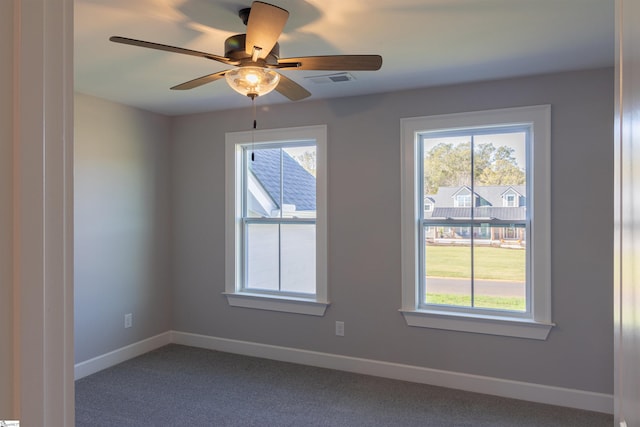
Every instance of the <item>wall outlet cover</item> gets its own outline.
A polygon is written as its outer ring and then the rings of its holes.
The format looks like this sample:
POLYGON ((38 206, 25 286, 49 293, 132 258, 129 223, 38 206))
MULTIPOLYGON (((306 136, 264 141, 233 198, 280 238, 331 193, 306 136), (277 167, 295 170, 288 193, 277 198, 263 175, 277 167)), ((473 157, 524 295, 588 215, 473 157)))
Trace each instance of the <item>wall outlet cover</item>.
POLYGON ((125 328, 129 328, 132 327, 132 315, 130 312, 129 314, 125 314, 124 319, 124 326, 125 328))

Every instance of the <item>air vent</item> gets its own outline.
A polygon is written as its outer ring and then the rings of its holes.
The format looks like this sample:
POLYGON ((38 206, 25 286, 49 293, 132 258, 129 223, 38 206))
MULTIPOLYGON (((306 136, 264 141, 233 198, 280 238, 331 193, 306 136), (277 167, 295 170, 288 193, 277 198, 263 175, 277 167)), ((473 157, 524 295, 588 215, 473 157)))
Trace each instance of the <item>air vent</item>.
POLYGON ((338 73, 318 76, 311 76, 304 78, 316 84, 337 83, 346 82, 350 81, 355 80, 355 77, 349 73, 345 72, 338 73))

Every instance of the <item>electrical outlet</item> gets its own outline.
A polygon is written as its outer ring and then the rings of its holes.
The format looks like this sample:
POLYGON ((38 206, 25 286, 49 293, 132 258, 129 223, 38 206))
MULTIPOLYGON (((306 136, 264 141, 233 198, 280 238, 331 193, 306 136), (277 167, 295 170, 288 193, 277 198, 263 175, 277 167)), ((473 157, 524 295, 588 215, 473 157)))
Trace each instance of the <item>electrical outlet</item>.
POLYGON ((131 328, 132 326, 132 314, 130 313, 124 315, 124 327, 127 328, 131 328))
POLYGON ((344 336, 344 322, 342 321, 336 321, 335 326, 335 332, 336 336, 344 336))

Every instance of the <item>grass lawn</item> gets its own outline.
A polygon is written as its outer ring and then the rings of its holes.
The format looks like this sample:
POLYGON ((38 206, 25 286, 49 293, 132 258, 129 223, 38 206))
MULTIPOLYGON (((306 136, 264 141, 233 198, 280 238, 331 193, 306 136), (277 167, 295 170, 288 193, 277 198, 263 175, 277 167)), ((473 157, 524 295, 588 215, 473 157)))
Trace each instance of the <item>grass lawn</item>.
MULTIPOLYGON (((513 249, 484 246, 476 246, 474 250, 474 274, 476 279, 506 280, 524 282, 526 275, 526 251, 522 249, 513 249)), ((426 245, 426 275, 433 277, 470 278, 471 266, 471 246, 448 246, 426 245)))
MULTIPOLYGON (((476 295, 474 299, 476 308, 484 308, 517 311, 525 311, 526 307, 524 298, 512 297, 501 297, 476 295)), ((457 294, 435 294, 427 293, 427 303, 467 307, 471 306, 470 296, 457 294)))

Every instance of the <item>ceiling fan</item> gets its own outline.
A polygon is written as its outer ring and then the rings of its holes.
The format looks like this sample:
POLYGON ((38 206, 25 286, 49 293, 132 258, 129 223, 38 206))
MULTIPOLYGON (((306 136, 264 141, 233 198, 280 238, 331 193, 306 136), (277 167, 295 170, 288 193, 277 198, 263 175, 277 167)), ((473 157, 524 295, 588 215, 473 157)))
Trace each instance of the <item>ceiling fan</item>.
POLYGON ((234 90, 253 99, 275 90, 293 101, 301 100, 311 95, 305 88, 274 70, 339 70, 343 71, 378 70, 382 64, 382 57, 378 55, 337 55, 288 58, 279 58, 279 45, 277 41, 284 28, 289 15, 288 11, 273 5, 259 1, 254 1, 250 8, 245 8, 239 11, 239 16, 247 27, 246 34, 238 34, 225 39, 225 57, 203 52, 118 36, 111 36, 110 41, 136 46, 195 56, 220 62, 226 65, 238 67, 231 69, 206 75, 172 87, 172 91, 192 89, 220 79, 224 77, 234 90))

